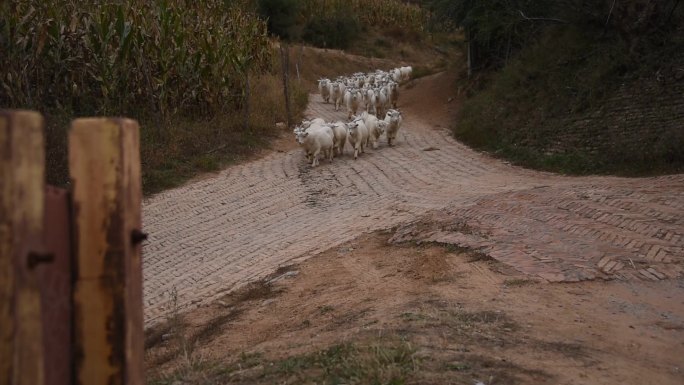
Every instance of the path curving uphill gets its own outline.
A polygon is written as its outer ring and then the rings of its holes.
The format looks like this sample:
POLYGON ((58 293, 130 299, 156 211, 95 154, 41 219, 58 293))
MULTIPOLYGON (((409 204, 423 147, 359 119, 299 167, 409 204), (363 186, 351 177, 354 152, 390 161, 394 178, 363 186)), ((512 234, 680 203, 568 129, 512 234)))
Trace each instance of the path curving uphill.
MULTIPOLYGON (((571 281, 594 278, 655 280, 681 276, 684 259, 684 175, 636 179, 608 177, 565 177, 517 168, 474 151, 454 140, 443 127, 448 124, 447 97, 451 86, 448 75, 438 74, 415 81, 410 90, 403 90, 400 106, 404 112, 404 122, 395 147, 389 148, 382 139, 378 150, 369 150, 355 161, 348 146, 346 155, 312 169, 299 149, 283 153, 274 152, 261 159, 229 168, 212 177, 155 195, 145 201, 143 208, 144 229, 151 235, 143 248, 145 321, 149 327, 175 311, 186 311, 248 283, 264 278, 281 266, 307 258, 370 231, 398 227, 397 239, 439 241, 477 248, 521 272, 549 281, 571 281)), ((319 95, 311 95, 307 116, 343 121, 347 114, 321 102, 319 95)))

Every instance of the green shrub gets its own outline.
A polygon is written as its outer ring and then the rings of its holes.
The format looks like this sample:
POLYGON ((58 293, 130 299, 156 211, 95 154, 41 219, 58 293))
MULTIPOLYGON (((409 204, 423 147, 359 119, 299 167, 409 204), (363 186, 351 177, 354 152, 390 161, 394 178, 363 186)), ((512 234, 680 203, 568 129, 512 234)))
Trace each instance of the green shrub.
MULTIPOLYGON (((601 172, 635 174, 681 169, 684 163, 684 136, 652 125, 660 118, 637 113, 655 102, 649 96, 657 96, 663 86, 655 84, 653 74, 675 67, 681 58, 684 41, 676 35, 662 46, 650 45, 649 55, 637 57, 630 55, 630 44, 614 33, 601 34, 601 29, 581 28, 569 25, 551 27, 533 44, 521 51, 519 55, 499 71, 491 74, 491 81, 464 102, 459 112, 458 123, 452 128, 456 137, 474 147, 486 150, 525 166, 569 173, 601 172), (635 112, 626 121, 613 108, 622 108, 626 112, 633 106, 635 112)), ((665 115, 682 116, 667 106, 656 105, 665 115)))
POLYGON ((339 9, 328 15, 311 19, 305 26, 302 37, 304 41, 315 46, 323 48, 332 48, 343 49, 348 48, 357 37, 361 29, 360 21, 350 11, 339 9))
POLYGON ((258 0, 258 7, 260 15, 267 20, 268 30, 273 34, 283 39, 290 40, 295 40, 299 37, 299 32, 297 28, 298 21, 301 9, 301 0, 258 0))

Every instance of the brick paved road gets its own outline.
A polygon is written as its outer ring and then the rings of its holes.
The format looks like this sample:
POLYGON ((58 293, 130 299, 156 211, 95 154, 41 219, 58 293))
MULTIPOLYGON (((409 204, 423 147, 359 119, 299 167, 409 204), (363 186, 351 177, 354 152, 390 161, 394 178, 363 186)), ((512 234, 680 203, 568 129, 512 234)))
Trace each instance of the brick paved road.
MULTIPOLYGON (((151 235, 144 247, 145 318, 147 326, 158 322, 175 307, 182 312, 235 288, 268 275, 278 267, 308 257, 352 239, 362 233, 409 223, 423 214, 437 210, 443 222, 458 219, 470 230, 462 233, 437 228, 432 237, 481 249, 522 272, 553 281, 615 276, 657 279, 680 274, 684 247, 684 175, 644 179, 600 178, 570 178, 516 168, 474 152, 451 138, 446 131, 429 126, 417 116, 406 116, 397 146, 389 149, 383 141, 379 150, 370 150, 356 161, 348 155, 314 169, 306 164, 301 150, 272 154, 262 159, 228 169, 213 177, 156 195, 145 202, 143 210, 145 230, 151 235), (634 273, 624 273, 634 264, 634 273)), ((307 115, 324 117, 328 120, 345 118, 313 94, 307 115)))

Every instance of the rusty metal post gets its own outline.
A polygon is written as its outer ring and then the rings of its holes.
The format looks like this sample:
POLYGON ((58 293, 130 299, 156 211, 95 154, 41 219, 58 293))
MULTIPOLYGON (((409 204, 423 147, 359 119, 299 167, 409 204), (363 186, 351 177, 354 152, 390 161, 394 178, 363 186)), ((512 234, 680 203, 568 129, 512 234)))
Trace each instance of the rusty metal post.
POLYGON ((0 110, 0 384, 27 385, 42 385, 44 381, 41 305, 36 266, 51 259, 42 246, 44 211, 44 164, 45 154, 42 116, 37 112, 0 110))
POLYGON ((141 182, 139 148, 139 130, 137 122, 126 119, 91 118, 74 120, 69 135, 69 162, 73 193, 74 256, 75 262, 74 311, 75 383, 86 385, 124 384, 143 385, 143 333, 141 239, 141 182))

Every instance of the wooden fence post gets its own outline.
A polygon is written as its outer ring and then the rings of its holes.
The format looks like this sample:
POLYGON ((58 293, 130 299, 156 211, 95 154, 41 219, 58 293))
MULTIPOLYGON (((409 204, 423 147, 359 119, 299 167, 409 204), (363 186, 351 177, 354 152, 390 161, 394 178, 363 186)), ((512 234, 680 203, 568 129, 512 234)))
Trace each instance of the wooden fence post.
POLYGON ((75 264, 74 311, 75 383, 85 385, 126 384, 143 385, 143 330, 141 241, 145 238, 141 230, 141 182, 139 148, 139 130, 137 122, 125 119, 89 118, 74 120, 69 135, 69 162, 73 193, 74 253, 75 264))
POLYGON ((281 60, 283 75, 283 87, 285 99, 286 117, 286 122, 288 128, 292 126, 291 106, 290 100, 289 85, 289 46, 286 42, 281 42, 280 48, 281 56, 281 60))
POLYGON ((39 263, 49 259, 42 248, 45 185, 44 168, 45 155, 42 116, 37 112, 0 110, 0 384, 29 385, 42 385, 44 381, 42 325, 39 290, 35 267, 39 263))

